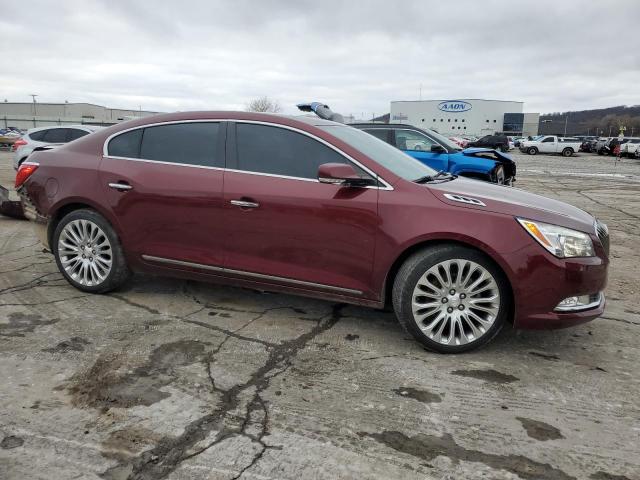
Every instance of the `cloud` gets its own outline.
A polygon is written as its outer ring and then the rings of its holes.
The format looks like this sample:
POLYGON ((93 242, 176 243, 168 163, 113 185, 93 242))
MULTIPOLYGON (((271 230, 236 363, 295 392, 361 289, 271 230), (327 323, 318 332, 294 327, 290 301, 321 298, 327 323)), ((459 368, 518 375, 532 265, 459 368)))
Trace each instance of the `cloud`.
POLYGON ((253 97, 267 95, 280 101, 286 113, 295 113, 294 104, 315 99, 329 103, 335 110, 360 116, 388 112, 390 100, 417 99, 421 86, 423 99, 490 98, 525 101, 525 111, 551 112, 640 103, 640 41, 636 32, 640 10, 637 0, 601 2, 563 1, 516 2, 461 0, 454 2, 390 1, 230 1, 74 0, 65 2, 31 1, 21 2, 22 15, 5 16, 0 22, 0 44, 4 45, 5 62, 0 74, 0 96, 11 101, 28 101, 30 92, 39 94, 39 101, 87 101, 111 106, 163 110, 214 109, 241 109, 253 97))

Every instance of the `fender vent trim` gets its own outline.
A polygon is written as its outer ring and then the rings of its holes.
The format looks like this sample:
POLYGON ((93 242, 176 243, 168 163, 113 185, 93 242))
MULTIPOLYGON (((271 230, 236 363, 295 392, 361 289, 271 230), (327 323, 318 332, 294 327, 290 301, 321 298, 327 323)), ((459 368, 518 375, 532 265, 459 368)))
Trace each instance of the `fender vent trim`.
POLYGON ((479 206, 486 207, 485 203, 475 198, 456 194, 445 193, 444 195, 447 199, 461 203, 474 205, 479 206))

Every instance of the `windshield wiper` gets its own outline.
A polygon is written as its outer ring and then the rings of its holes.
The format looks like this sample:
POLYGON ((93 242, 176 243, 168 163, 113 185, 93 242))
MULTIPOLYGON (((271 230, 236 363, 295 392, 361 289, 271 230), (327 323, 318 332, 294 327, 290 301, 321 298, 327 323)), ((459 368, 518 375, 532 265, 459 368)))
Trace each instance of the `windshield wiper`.
POLYGON ((452 180, 458 177, 455 175, 443 170, 437 172, 434 176, 427 175, 414 180, 413 182, 421 184, 431 182, 440 179, 443 181, 452 180))

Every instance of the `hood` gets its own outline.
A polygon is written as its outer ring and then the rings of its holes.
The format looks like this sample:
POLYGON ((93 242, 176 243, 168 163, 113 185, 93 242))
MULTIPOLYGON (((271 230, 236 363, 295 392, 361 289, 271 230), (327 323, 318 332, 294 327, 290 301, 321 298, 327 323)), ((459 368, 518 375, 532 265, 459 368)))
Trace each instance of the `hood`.
POLYGON ((513 162, 513 158, 509 155, 493 149, 487 148, 475 147, 464 149, 461 153, 466 156, 477 157, 490 158, 494 160, 499 161, 502 163, 506 163, 513 162))
POLYGON ((566 203, 511 187, 502 186, 480 181, 462 178, 438 184, 427 184, 426 186, 437 199, 451 206, 476 209, 525 218, 562 226, 585 232, 590 234, 594 233, 594 226, 595 218, 585 211, 566 203), (453 200, 443 195, 448 193, 462 196, 481 201, 485 205, 476 205, 453 200))

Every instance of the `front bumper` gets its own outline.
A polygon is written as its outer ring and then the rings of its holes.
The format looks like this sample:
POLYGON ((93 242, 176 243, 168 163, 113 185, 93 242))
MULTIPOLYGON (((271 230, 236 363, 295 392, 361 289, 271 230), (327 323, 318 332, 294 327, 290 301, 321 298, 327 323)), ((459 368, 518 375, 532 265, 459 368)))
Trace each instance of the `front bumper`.
POLYGON ((608 258, 601 244, 594 241, 597 256, 584 258, 559 259, 546 252, 540 252, 539 245, 533 245, 527 248, 527 252, 514 253, 508 260, 515 277, 512 282, 514 292, 515 310, 514 327, 525 329, 550 329, 563 328, 587 322, 603 314, 605 307, 604 291, 607 283, 608 269, 608 258), (587 308, 568 311, 558 311, 557 308, 561 301, 572 296, 596 295, 600 294, 600 300, 587 308))

